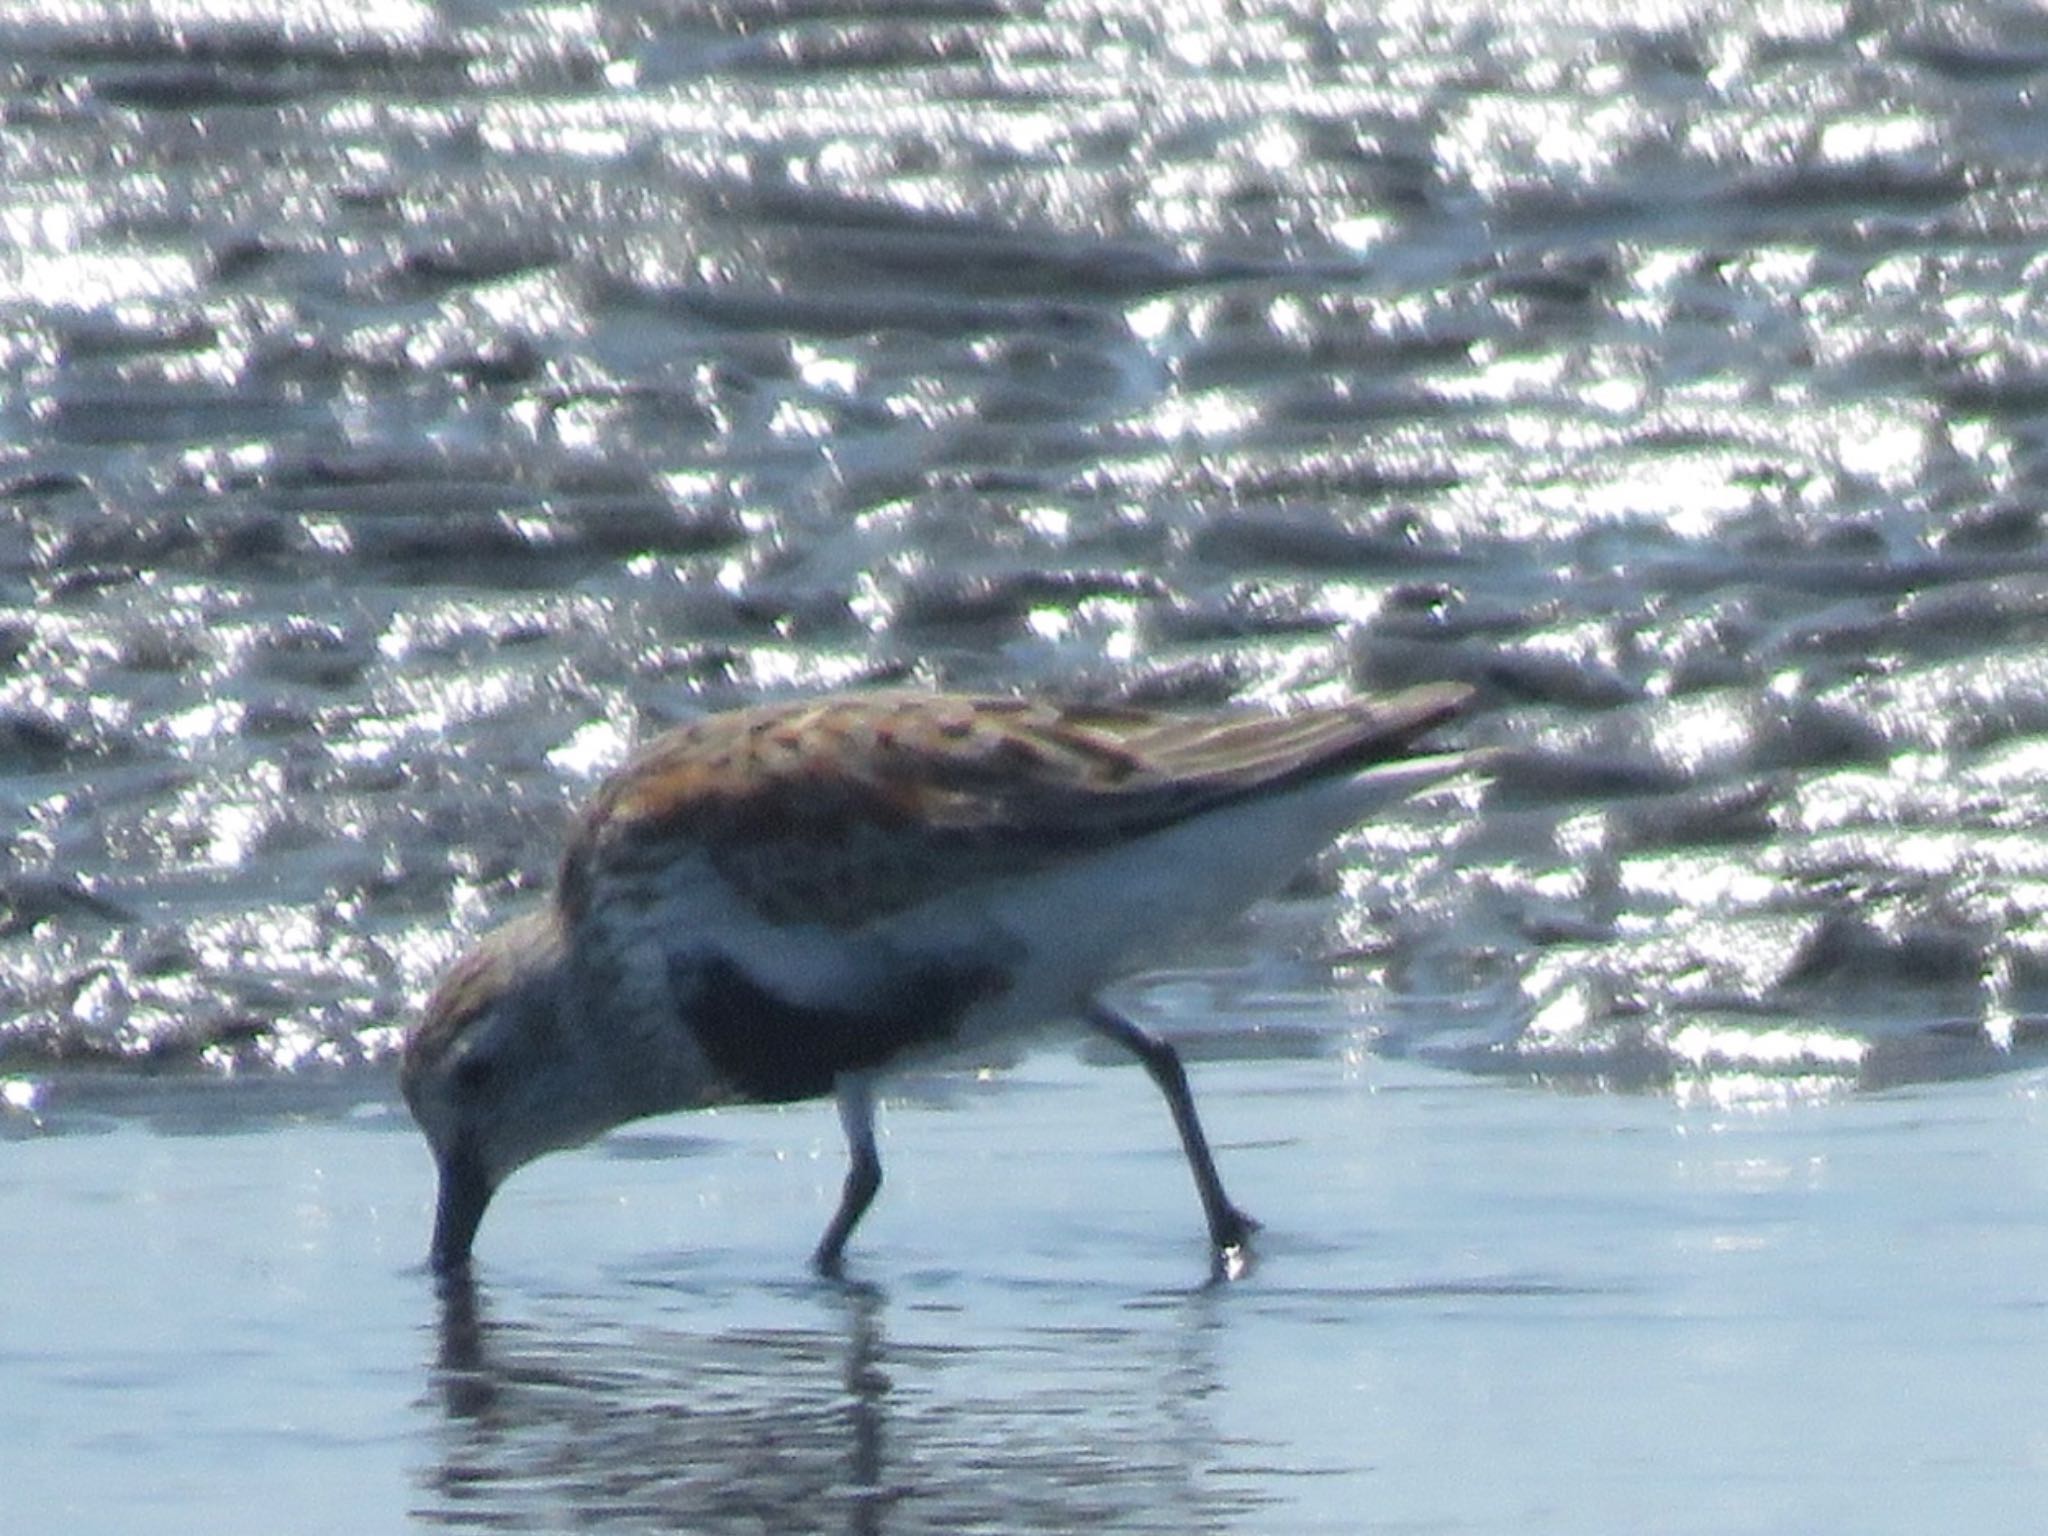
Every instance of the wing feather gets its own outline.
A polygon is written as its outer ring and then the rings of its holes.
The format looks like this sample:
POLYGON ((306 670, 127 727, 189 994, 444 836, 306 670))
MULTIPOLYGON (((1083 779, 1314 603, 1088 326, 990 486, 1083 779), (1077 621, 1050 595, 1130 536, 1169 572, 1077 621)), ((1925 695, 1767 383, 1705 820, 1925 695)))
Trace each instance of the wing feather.
POLYGON ((846 928, 938 897, 962 885, 1036 868, 1076 850, 1155 831, 1230 799, 1403 756, 1419 736, 1460 711, 1470 692, 1459 685, 1437 685, 1279 715, 1241 710, 1192 714, 1061 706, 1023 699, 890 691, 756 707, 706 717, 655 738, 600 788, 573 831, 563 868, 560 898, 573 921, 600 882, 692 855, 707 857, 737 894, 769 920, 846 928))

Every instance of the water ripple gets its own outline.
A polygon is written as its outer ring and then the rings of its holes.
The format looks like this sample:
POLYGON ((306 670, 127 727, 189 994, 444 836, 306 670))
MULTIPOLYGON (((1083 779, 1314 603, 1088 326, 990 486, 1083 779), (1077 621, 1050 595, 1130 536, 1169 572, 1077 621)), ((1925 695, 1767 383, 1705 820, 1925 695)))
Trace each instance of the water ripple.
POLYGON ((630 738, 712 706, 882 678, 1156 701, 1284 700, 1450 677, 1482 690, 1468 738, 1512 747, 1478 821, 1423 805, 1357 837, 1195 968, 1242 971, 1228 1007, 1300 1006, 1336 1061, 1359 1044, 1537 1080, 1765 1097, 2027 1066, 2048 1008, 2048 897, 2030 832, 2048 801, 2043 636, 2041 172, 2030 93, 2048 36, 2017 8, 1526 9, 1509 28, 1483 3, 1257 8, 1225 25, 1194 6, 978 4, 300 9, 85 0, 0 9, 0 755, 0 1060, 28 1075, 77 1058, 296 1068, 379 1057, 459 935, 544 885, 563 807, 630 738), (1269 949, 1341 960, 1311 988, 1258 959, 1269 949))

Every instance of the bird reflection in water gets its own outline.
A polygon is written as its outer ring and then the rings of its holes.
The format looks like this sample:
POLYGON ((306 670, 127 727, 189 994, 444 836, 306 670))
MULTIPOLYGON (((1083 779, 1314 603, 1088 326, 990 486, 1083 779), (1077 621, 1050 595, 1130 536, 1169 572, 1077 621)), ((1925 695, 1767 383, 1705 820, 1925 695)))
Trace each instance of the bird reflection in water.
MULTIPOLYGON (((415 1516, 443 1528, 641 1528, 799 1532, 1069 1531, 1094 1522, 1140 1531, 1219 1529, 1261 1497, 1224 1467, 1256 1460, 1213 1429, 1215 1297, 1175 1296, 1114 1308, 1102 1327, 1051 1299, 1039 1324, 1003 1329, 989 1344, 890 1343, 888 1293, 877 1287, 819 1284, 772 1297, 769 1310, 810 1319, 804 1326, 729 1326, 711 1334, 623 1322, 626 1309, 594 1303, 591 1316, 545 1325, 497 1316, 489 1291, 463 1275, 443 1283, 437 1354, 427 1404, 440 1418, 438 1455, 419 1475, 423 1501, 415 1516)), ((945 1326, 952 1309, 908 1313, 917 1325, 945 1326)))

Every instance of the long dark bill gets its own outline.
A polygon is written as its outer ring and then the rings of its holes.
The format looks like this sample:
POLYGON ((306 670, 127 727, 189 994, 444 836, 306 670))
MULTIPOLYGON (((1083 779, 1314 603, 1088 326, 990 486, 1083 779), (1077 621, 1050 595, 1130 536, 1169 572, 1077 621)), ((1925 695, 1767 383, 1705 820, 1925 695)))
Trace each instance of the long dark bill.
POLYGON ((440 1159, 438 1197, 429 1263, 437 1273, 448 1274, 465 1269, 469 1263, 473 1241, 494 1190, 480 1159, 460 1148, 440 1159))

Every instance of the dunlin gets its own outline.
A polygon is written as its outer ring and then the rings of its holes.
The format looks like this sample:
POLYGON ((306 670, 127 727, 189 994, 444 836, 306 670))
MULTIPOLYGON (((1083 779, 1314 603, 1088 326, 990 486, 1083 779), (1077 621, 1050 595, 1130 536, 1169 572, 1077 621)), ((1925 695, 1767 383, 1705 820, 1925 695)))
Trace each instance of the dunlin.
POLYGON ((1240 1268, 1254 1222, 1229 1200, 1216 1172, 1176 1050, 1099 1001, 1098 990, 1188 933, 1226 918, 1282 885, 1310 855, 1381 806, 1469 769, 1472 754, 1409 755, 1418 738, 1462 708, 1470 690, 1440 685, 1295 712, 1170 713, 904 691, 851 694, 714 714, 655 738, 601 785, 574 823, 551 900, 488 935, 449 970, 405 1045, 403 1091, 438 1160, 439 1192, 430 1259, 441 1272, 464 1269, 488 1201, 515 1168, 633 1119, 693 1107, 835 1096, 852 1157, 841 1199, 813 1258, 829 1274, 881 1182, 872 1115, 876 1078, 905 1063, 968 1054, 997 1036, 1072 1019, 1131 1050, 1165 1095, 1197 1185, 1219 1267, 1240 1268))

